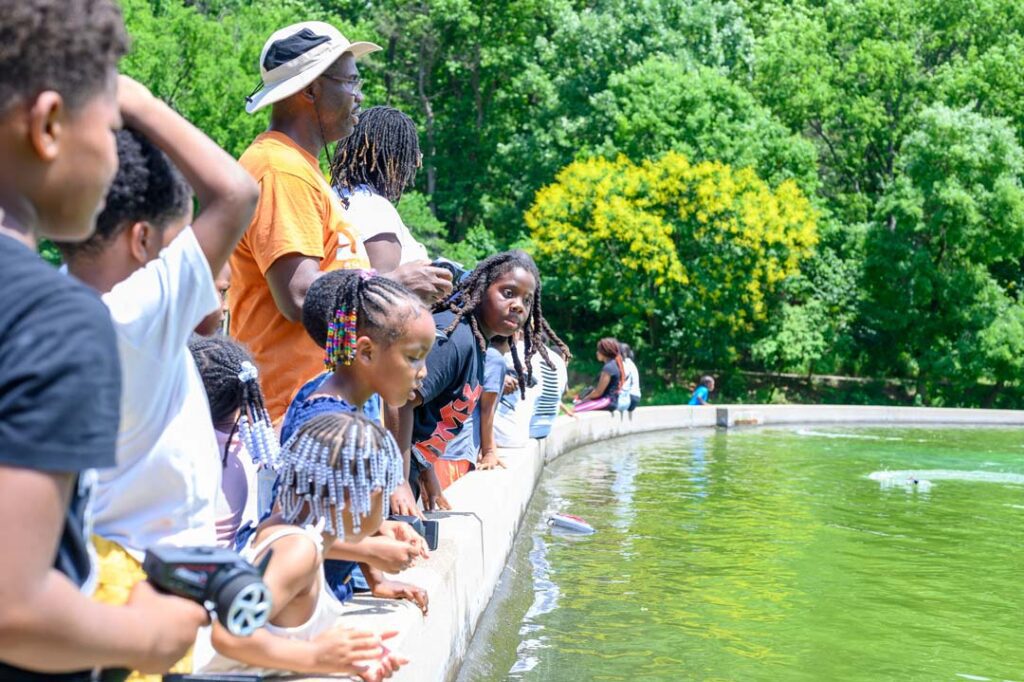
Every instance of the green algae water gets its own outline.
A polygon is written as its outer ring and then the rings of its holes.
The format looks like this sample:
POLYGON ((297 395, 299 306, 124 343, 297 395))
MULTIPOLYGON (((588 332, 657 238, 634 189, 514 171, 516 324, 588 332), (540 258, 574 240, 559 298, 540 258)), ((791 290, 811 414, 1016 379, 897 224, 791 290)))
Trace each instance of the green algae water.
POLYGON ((1024 431, 1017 429, 814 427, 786 429, 698 430, 633 437, 590 446, 563 457, 545 470, 495 597, 481 623, 459 676, 459 681, 510 680, 1024 680, 1024 431), (544 519, 555 510, 581 515, 598 530, 593 536, 570 535, 548 527, 544 519))

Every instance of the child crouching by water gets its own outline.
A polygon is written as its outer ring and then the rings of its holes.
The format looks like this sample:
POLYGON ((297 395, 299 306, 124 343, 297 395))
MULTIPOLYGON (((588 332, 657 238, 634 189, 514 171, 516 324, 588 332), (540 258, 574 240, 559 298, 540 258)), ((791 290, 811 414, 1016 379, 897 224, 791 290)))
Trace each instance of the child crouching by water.
POLYGON ((274 513, 261 523, 239 554, 256 565, 273 550, 263 578, 273 597, 269 624, 249 637, 234 637, 216 621, 212 626, 211 649, 201 636, 195 653, 196 673, 288 671, 323 674, 341 673, 358 675, 369 682, 387 677, 408 660, 388 650, 383 641, 398 633, 377 634, 338 627, 339 603, 327 588, 323 567, 325 549, 340 538, 354 543, 374 533, 387 515, 390 494, 402 479, 402 458, 391 435, 380 426, 354 413, 326 413, 305 422, 283 446, 277 464, 279 491, 274 513))

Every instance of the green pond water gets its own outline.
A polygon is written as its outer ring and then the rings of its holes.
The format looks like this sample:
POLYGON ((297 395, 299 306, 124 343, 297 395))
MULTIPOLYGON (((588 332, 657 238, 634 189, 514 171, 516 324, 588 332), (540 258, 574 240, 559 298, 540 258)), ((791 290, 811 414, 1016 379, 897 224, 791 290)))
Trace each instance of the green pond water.
POLYGON ((1024 429, 817 427, 797 429, 697 430, 613 440, 573 452, 547 467, 495 597, 484 617, 459 676, 459 681, 505 680, 1024 680, 1024 429), (593 536, 572 535, 551 530, 544 521, 552 510, 583 515, 598 531, 593 536))

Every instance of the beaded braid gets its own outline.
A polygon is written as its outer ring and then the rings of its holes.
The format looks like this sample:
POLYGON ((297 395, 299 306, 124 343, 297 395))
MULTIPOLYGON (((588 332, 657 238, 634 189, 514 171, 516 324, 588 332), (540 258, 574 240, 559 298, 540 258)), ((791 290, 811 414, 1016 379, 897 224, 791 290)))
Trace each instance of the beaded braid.
POLYGON ((385 106, 375 106, 362 112, 352 134, 337 145, 332 171, 338 189, 351 190, 360 185, 367 185, 393 203, 398 203, 405 188, 413 183, 420 160, 418 136, 415 124, 409 116, 394 108, 385 106))
POLYGON ((255 462, 271 467, 279 452, 278 439, 269 416, 258 380, 258 371, 246 349, 239 343, 225 336, 203 337, 194 335, 190 341, 189 348, 195 360, 206 391, 214 423, 222 423, 238 410, 238 416, 234 421, 222 457, 222 465, 226 465, 227 455, 231 441, 236 431, 255 462))
POLYGON ((524 358, 520 359, 511 338, 508 338, 521 395, 524 399, 526 388, 533 378, 532 358, 539 351, 545 363, 552 368, 546 347, 542 341, 543 336, 555 343, 564 359, 568 361, 571 357, 569 349, 554 332, 543 317, 541 304, 542 292, 540 273, 531 256, 520 250, 511 250, 491 256, 479 263, 474 270, 455 286, 450 295, 433 306, 433 312, 451 311, 455 317, 443 333, 451 334, 461 321, 467 317, 480 349, 485 353, 488 343, 480 330, 476 312, 483 304, 488 287, 499 277, 517 267, 522 267, 534 277, 537 285, 533 303, 523 329, 524 358))
POLYGON ((360 532, 362 517, 368 514, 371 508, 370 494, 379 488, 382 493, 384 518, 389 515, 389 498, 394 489, 402 483, 402 458, 394 438, 381 426, 356 413, 326 413, 305 422, 283 446, 277 464, 281 509, 285 522, 296 525, 316 524, 324 519, 326 531, 340 538, 344 536, 343 510, 349 509, 353 531, 360 532))
POLYGON ((331 372, 351 364, 355 357, 357 340, 360 333, 369 335, 387 344, 394 343, 403 333, 409 318, 425 308, 419 298, 404 286, 388 278, 377 276, 375 270, 339 270, 327 273, 314 281, 307 292, 303 306, 302 321, 305 328, 314 341, 325 349, 325 368, 331 372))

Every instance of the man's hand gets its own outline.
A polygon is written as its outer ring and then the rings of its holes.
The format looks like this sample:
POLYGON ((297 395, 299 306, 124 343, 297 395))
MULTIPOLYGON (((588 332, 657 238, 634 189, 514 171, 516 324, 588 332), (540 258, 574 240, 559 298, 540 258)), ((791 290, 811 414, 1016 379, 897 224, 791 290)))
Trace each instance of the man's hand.
POLYGON ((409 524, 404 522, 385 520, 382 523, 378 531, 381 535, 401 542, 405 542, 413 545, 417 550, 419 557, 426 559, 430 557, 429 551, 426 540, 409 524))
POLYGON ((424 615, 427 615, 428 609, 429 598, 426 590, 417 586, 398 581, 385 580, 375 585, 372 591, 373 596, 382 598, 400 600, 408 600, 414 602, 421 610, 424 615))
POLYGON ((421 495, 425 509, 429 511, 451 510, 451 506, 445 497, 435 471, 431 468, 420 472, 419 482, 421 487, 421 495))
POLYGON ((481 471, 492 470, 499 468, 507 468, 503 460, 499 458, 494 450, 488 450, 482 453, 477 463, 477 469, 481 471))
POLYGON ((392 513, 407 516, 415 516, 421 519, 425 518, 418 506, 412 492, 410 485, 406 482, 394 488, 390 500, 390 508, 392 513))
POLYGON ((451 272, 445 269, 431 266, 429 261, 423 260, 406 263, 400 266, 385 276, 404 285, 419 297, 428 307, 451 293, 453 285, 451 272))
POLYGON ((504 378, 503 395, 508 395, 518 390, 518 381, 517 377, 511 374, 506 374, 505 378, 504 378))
POLYGON ((195 641, 197 630, 210 621, 207 611, 197 603, 182 598, 160 594, 146 581, 141 581, 134 586, 125 607, 144 615, 145 620, 154 627, 153 647, 143 659, 131 662, 135 668, 144 673, 164 673, 184 656, 195 641))

